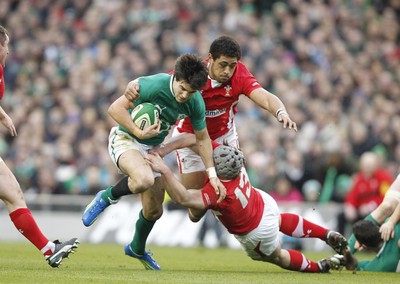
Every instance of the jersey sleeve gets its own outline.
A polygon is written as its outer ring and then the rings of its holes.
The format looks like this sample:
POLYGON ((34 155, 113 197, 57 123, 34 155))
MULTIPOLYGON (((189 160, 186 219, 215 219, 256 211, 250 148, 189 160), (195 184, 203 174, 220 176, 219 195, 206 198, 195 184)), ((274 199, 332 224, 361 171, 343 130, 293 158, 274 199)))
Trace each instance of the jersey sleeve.
POLYGON ((196 131, 202 130, 206 128, 206 123, 205 114, 206 110, 203 98, 201 96, 200 92, 197 92, 194 98, 192 105, 191 113, 190 118, 193 128, 196 131))
POLYGON ((140 92, 140 94, 139 98, 135 101, 135 105, 142 104, 140 103, 152 101, 154 95, 157 95, 159 91, 159 86, 156 84, 154 84, 154 78, 152 78, 156 76, 152 75, 154 76, 146 76, 140 77, 138 78, 140 89, 139 94, 140 92))
POLYGON ((202 191, 202 196, 203 202, 206 208, 209 209, 214 209, 217 203, 218 197, 218 195, 216 194, 214 189, 208 181, 203 188, 202 191))
POLYGON ((242 92, 245 96, 249 96, 251 92, 257 89, 262 87, 257 80, 244 64, 240 64, 238 67, 238 77, 240 81, 239 83, 242 87, 242 92))
POLYGON ((393 268, 385 263, 384 259, 380 258, 375 258, 372 260, 363 260, 358 263, 356 269, 362 271, 366 271, 385 272, 393 272, 393 268))

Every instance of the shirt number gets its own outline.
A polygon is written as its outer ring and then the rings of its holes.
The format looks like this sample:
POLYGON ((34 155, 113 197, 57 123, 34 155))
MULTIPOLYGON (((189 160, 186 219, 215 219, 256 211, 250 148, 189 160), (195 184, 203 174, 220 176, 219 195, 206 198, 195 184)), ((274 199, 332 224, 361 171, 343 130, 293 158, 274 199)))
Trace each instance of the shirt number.
POLYGON ((242 208, 246 208, 246 207, 248 204, 248 199, 250 198, 251 190, 251 186, 249 181, 248 180, 247 174, 242 172, 241 175, 240 179, 239 186, 235 188, 234 192, 236 196, 236 197, 240 202, 242 206, 242 208))

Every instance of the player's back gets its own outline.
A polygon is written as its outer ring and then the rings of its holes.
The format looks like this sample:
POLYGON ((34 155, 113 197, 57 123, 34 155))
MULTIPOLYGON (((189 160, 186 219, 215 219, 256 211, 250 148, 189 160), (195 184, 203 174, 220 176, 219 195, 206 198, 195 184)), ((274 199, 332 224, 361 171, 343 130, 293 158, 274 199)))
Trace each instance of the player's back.
POLYGON ((227 194, 224 200, 219 203, 215 202, 218 198, 215 193, 214 188, 208 183, 203 189, 203 200, 208 204, 208 208, 213 210, 215 215, 228 230, 230 233, 242 235, 247 233, 257 227, 260 222, 264 209, 264 202, 259 192, 256 191, 252 186, 249 180, 246 172, 243 168, 239 177, 233 180, 225 181, 221 180, 227 190, 227 194))

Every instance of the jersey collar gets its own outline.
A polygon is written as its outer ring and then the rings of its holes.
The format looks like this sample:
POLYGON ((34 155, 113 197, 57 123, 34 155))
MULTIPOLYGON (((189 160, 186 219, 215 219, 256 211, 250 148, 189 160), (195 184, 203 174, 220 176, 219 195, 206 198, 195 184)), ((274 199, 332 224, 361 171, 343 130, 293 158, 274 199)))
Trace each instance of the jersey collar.
POLYGON ((176 75, 172 75, 170 81, 170 90, 173 96, 175 97, 175 94, 173 88, 173 83, 175 76, 176 75))
POLYGON ((211 83, 211 87, 214 88, 219 87, 223 84, 219 82, 218 81, 213 79, 209 76, 207 77, 210 79, 211 83))

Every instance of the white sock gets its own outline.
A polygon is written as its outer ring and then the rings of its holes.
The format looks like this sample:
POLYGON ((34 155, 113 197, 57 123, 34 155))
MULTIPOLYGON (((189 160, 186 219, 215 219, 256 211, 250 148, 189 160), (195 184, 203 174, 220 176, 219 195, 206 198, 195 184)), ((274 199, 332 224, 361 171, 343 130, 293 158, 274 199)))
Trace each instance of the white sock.
POLYGON ((41 249, 41 251, 44 255, 47 251, 51 250, 50 251, 53 253, 55 249, 55 245, 54 243, 49 241, 46 245, 46 246, 41 249))

